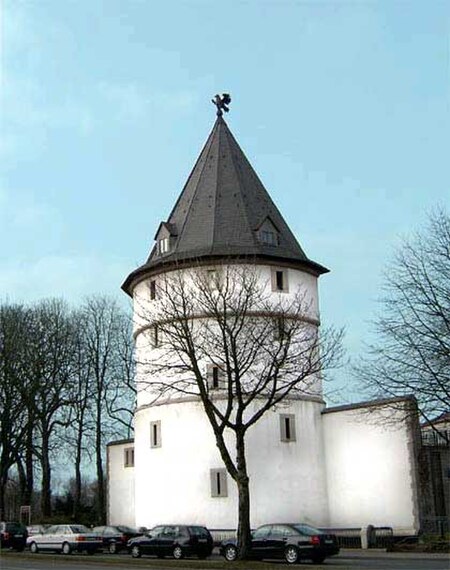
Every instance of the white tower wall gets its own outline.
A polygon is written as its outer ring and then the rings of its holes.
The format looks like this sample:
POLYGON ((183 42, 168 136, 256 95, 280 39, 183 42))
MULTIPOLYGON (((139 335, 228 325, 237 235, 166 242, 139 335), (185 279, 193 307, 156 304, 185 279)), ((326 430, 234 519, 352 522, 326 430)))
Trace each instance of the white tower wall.
MULTIPOLYGON (((148 279, 139 283, 134 290, 136 322, 136 349, 137 357, 138 407, 135 418, 135 458, 136 526, 149 526, 163 522, 193 522, 205 524, 212 528, 235 528, 237 524, 238 500, 235 484, 227 474, 227 497, 211 497, 210 470, 224 468, 211 427, 200 402, 192 397, 180 397, 155 405, 150 385, 158 376, 145 377, 145 367, 138 364, 150 359, 162 358, 159 350, 150 350, 144 328, 153 321, 158 299, 150 299, 150 288, 148 279), (160 422, 161 445, 155 448, 150 445, 150 422, 160 422)), ((328 523, 328 507, 324 461, 322 450, 323 442, 320 413, 323 406, 320 379, 316 379, 313 396, 308 399, 293 400, 268 413, 249 430, 246 442, 251 498, 251 525, 256 526, 268 521, 301 520, 323 525, 328 523), (295 441, 281 441, 280 414, 292 414, 295 418, 295 441)), ((288 281, 288 292, 272 293, 272 272, 277 266, 261 265, 248 267, 248 271, 257 271, 261 285, 276 303, 280 298, 288 304, 300 290, 305 307, 305 315, 313 327, 318 323, 317 279, 309 273, 291 268, 284 268, 288 281)), ((230 449, 234 449, 234 441, 230 439, 230 449)))
MULTIPOLYGON (((215 443, 213 432, 199 402, 180 402, 140 409, 136 415, 135 427, 136 479, 136 525, 149 527, 162 522, 206 524, 209 528, 236 528, 238 508, 237 490, 232 479, 227 475, 228 497, 211 497, 210 469, 223 468, 223 463, 215 443), (161 447, 150 447, 150 422, 161 422, 161 447)), ((297 400, 268 413, 249 431, 247 439, 247 452, 251 499, 251 523, 254 527, 269 521, 305 521, 324 526, 328 525, 328 500, 326 488, 326 477, 322 451, 321 404, 313 401, 297 400), (295 414, 296 441, 280 442, 280 414, 295 414)), ((233 444, 232 433, 228 441, 233 444)))

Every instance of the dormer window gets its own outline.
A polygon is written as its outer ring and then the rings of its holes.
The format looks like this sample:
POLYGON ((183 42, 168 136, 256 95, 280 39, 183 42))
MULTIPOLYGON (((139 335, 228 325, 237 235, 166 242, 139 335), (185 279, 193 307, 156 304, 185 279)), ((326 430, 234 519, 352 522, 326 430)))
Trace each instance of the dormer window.
POLYGON ((268 216, 259 227, 257 231, 258 241, 264 245, 275 246, 275 247, 279 245, 279 232, 268 216))
POLYGON ((266 245, 277 246, 278 244, 278 238, 276 233, 271 231, 262 231, 261 234, 261 242, 265 244, 266 245))
POLYGON ((176 242, 176 234, 177 236, 175 225, 167 222, 161 222, 155 235, 156 247, 156 251, 157 255, 161 256, 165 255, 171 251, 169 250, 173 250, 176 242))
POLYGON ((158 240, 158 251, 161 256, 169 251, 169 239, 170 238, 166 237, 158 240))

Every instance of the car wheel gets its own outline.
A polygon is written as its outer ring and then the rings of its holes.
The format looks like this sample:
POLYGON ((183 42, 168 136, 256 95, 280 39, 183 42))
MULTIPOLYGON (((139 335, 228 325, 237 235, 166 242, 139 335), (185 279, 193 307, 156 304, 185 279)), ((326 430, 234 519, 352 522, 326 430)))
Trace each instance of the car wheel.
POLYGON ((62 546, 62 553, 66 555, 72 554, 71 553, 72 550, 70 544, 66 542, 64 542, 62 546))
POLYGON ((316 555, 318 556, 314 556, 312 559, 313 564, 320 564, 324 562, 325 558, 325 556, 321 555, 316 555))
POLYGON ((234 545, 227 545, 224 550, 224 556, 226 560, 231 562, 236 560, 237 558, 238 550, 237 552, 237 547, 234 545))
POLYGON ((38 553, 38 547, 36 543, 34 542, 33 541, 30 545, 30 549, 31 553, 35 554, 38 553))
POLYGON ((116 554, 117 552, 117 544, 114 542, 110 542, 108 546, 108 552, 111 554, 116 554))
POLYGON ((177 546, 174 547, 172 553, 174 558, 178 560, 183 558, 183 551, 181 547, 177 545, 177 546))
POLYGON ((294 564, 298 562, 299 558, 299 554, 297 548, 294 546, 287 546, 284 553, 284 557, 287 563, 290 564, 294 564))
POLYGON ((140 547, 138 545, 134 545, 131 550, 131 554, 133 558, 140 558, 142 555, 140 547))

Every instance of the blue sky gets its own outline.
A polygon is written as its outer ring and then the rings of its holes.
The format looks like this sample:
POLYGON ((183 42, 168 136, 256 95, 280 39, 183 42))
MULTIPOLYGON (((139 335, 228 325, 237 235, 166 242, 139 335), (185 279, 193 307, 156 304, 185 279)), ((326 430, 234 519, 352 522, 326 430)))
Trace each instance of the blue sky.
MULTIPOLYGON (((230 91, 233 101, 226 121, 309 257, 332 269, 321 279, 322 320, 347 328, 346 346, 352 358, 360 354, 376 309, 384 266, 402 236, 422 226, 431 208, 449 203, 449 2, 358 2, 259 0, 218 2, 194 0, 177 1, 83 0, 2 0, 2 116, 0 210, 0 300, 31 301, 50 296, 62 296, 75 303, 87 294, 102 292, 123 298, 119 287, 125 276, 146 258, 159 222, 167 217, 215 120, 211 97, 217 92, 230 91)), ((347 371, 339 373, 340 385, 346 385, 347 371)), ((347 384, 346 399, 357 395, 347 384)))

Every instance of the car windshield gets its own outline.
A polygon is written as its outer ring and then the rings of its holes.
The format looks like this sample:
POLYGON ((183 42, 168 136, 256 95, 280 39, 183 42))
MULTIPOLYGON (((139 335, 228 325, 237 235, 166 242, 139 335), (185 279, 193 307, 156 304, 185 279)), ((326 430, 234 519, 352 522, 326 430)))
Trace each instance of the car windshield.
POLYGON ((87 533, 92 532, 86 526, 82 525, 70 525, 70 528, 73 533, 87 533))
POLYGON ((320 530, 311 526, 304 524, 295 524, 291 526, 302 534, 308 536, 312 536, 316 535, 323 534, 320 530))
POLYGON ((135 533, 137 532, 136 529, 130 528, 132 527, 122 526, 118 526, 116 527, 120 532, 125 533, 135 533))

